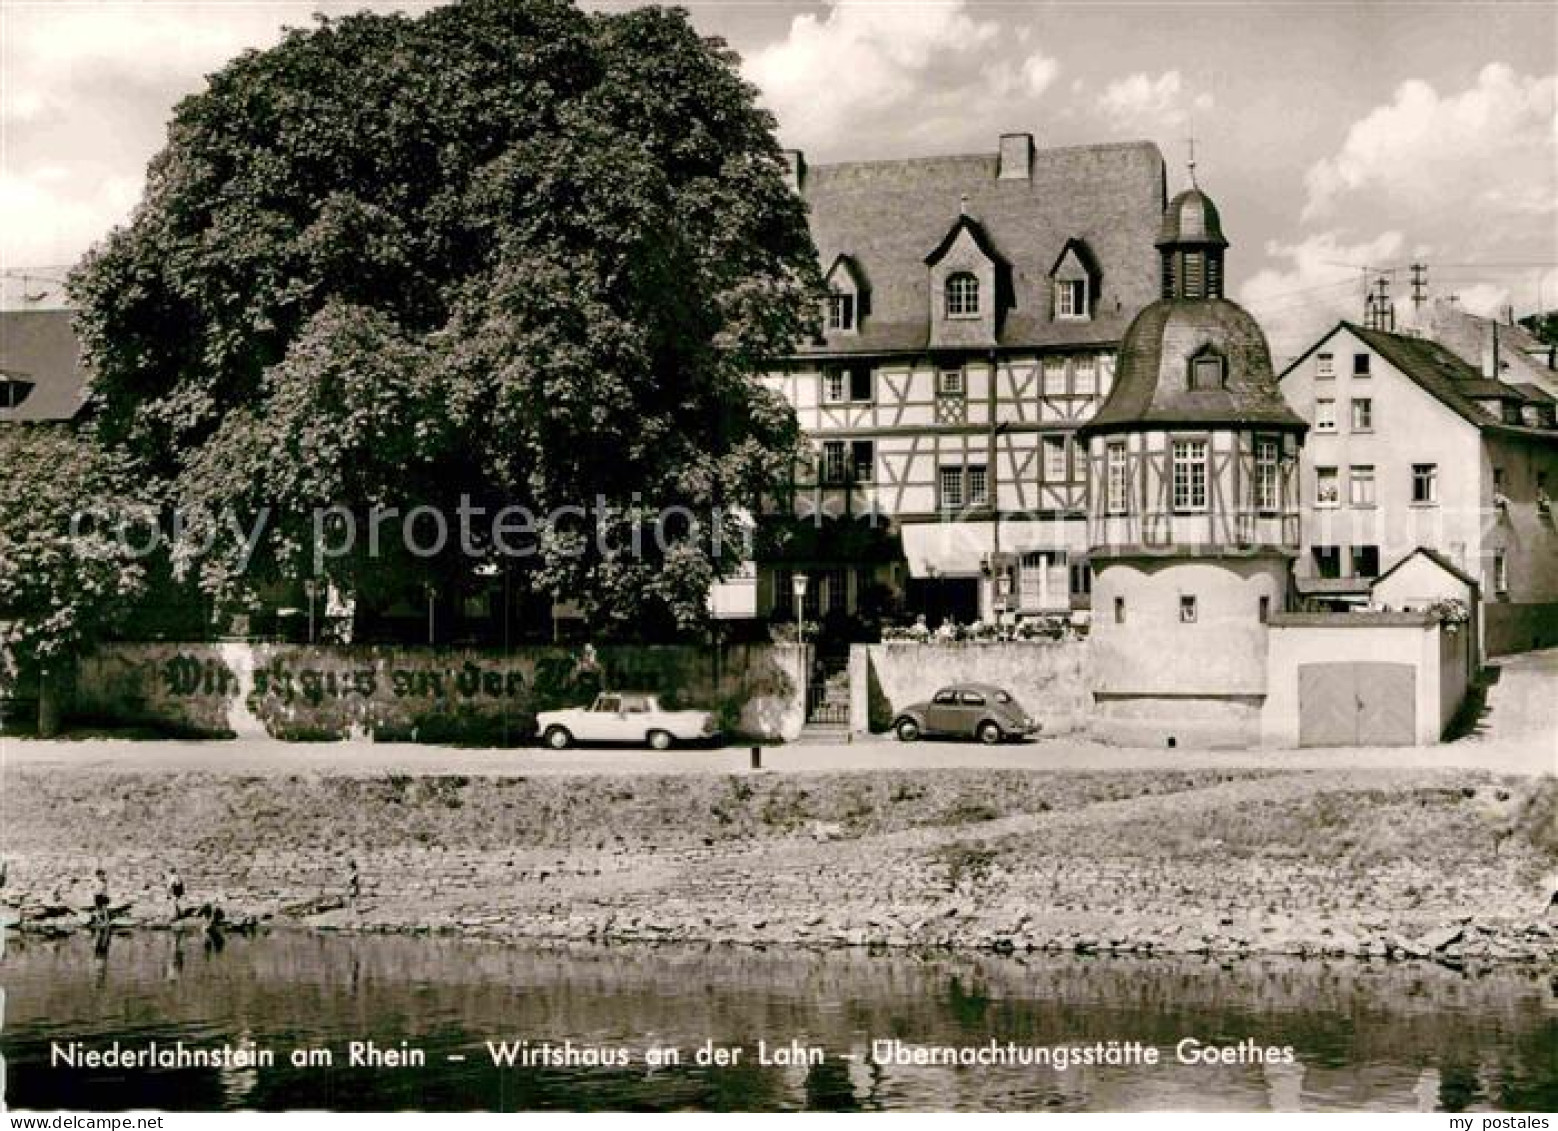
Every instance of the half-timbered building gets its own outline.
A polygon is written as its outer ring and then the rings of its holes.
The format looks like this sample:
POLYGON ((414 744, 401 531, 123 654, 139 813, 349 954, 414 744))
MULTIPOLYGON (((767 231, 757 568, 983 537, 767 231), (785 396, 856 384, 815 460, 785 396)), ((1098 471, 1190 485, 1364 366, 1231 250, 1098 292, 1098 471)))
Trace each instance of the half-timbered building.
POLYGON ((814 453, 783 506, 795 515, 757 571, 759 615, 793 616, 791 576, 801 570, 811 578, 804 597, 808 615, 894 613, 964 621, 1024 613, 1064 613, 1087 604, 1090 581, 1086 535, 1087 472, 1073 437, 1110 391, 1120 339, 1136 313, 1157 296, 1157 259, 1153 244, 1166 197, 1163 158, 1151 142, 1039 149, 1028 134, 1003 135, 998 154, 809 166, 798 152, 790 154, 792 186, 806 201, 829 292, 821 335, 775 365, 767 379, 792 402, 814 453))

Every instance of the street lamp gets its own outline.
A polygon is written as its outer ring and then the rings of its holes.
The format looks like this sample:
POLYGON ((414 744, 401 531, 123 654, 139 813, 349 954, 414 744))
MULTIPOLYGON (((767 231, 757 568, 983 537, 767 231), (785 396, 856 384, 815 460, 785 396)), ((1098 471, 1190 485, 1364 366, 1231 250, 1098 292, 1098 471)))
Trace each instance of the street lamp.
POLYGON ((808 588, 809 578, 807 574, 798 572, 793 575, 792 584, 792 592, 796 611, 797 643, 804 645, 804 601, 808 588))

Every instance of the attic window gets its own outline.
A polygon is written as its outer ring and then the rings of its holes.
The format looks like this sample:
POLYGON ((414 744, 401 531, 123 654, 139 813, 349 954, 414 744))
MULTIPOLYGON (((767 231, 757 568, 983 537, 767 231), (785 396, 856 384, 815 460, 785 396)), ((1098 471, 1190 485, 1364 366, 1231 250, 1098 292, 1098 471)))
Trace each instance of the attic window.
POLYGON ((1214 352, 1207 352, 1191 357, 1188 384, 1190 391, 1208 391, 1224 388, 1226 381, 1226 362, 1222 356, 1214 352))
POLYGON ((958 272, 948 277, 945 288, 946 314, 948 318, 971 318, 979 316, 980 308, 979 282, 975 276, 968 272, 958 272))
POLYGON ((12 409, 18 407, 34 389, 35 383, 27 380, 12 378, 0 377, 0 409, 12 409))
POLYGON ((1089 316, 1088 295, 1088 285, 1085 279, 1056 281, 1056 304, 1055 315, 1056 319, 1085 319, 1089 316))
POLYGON ((855 295, 846 293, 834 293, 829 296, 828 317, 828 329, 832 331, 852 331, 855 327, 855 295))

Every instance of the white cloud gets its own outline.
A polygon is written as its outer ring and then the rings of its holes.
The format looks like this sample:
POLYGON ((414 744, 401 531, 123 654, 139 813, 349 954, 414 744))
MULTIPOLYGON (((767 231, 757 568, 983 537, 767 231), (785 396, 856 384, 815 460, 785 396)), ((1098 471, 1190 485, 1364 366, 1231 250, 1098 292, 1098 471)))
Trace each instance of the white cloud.
MULTIPOLYGON (((1265 329, 1278 365, 1305 349, 1317 335, 1343 317, 1361 322, 1363 315, 1364 268, 1391 265, 1401 253, 1406 241, 1400 231, 1390 230, 1362 242, 1345 243, 1335 230, 1311 235, 1295 243, 1269 242, 1265 249, 1267 256, 1281 265, 1256 272, 1240 289, 1239 298, 1265 329)), ((1401 298, 1400 281, 1395 298, 1401 298)))
POLYGON ((776 114, 786 144, 832 156, 859 155, 874 135, 890 134, 895 152, 947 145, 975 137, 991 142, 1002 129, 1020 128, 1027 104, 1043 96, 1058 78, 1057 60, 1028 45, 1028 35, 1007 35, 998 22, 974 18, 964 0, 925 4, 873 3, 868 0, 833 0, 824 15, 797 15, 784 38, 750 55, 743 68, 746 77, 761 89, 763 103, 776 114))
POLYGON ((1212 95, 1206 92, 1192 93, 1178 70, 1169 70, 1154 78, 1144 72, 1138 72, 1108 84, 1096 102, 1099 110, 1116 129, 1149 130, 1178 127, 1188 123, 1193 112, 1209 112, 1215 104, 1212 95))
POLYGON ((1345 207, 1363 198, 1400 210, 1407 216, 1435 216, 1454 209, 1482 224, 1501 215, 1550 217, 1558 207, 1558 76, 1521 76, 1502 63, 1485 65, 1473 85, 1461 92, 1442 96, 1427 82, 1413 79, 1398 86, 1391 103, 1377 107, 1351 126, 1339 152, 1314 164, 1306 174, 1305 220, 1335 216, 1345 207))

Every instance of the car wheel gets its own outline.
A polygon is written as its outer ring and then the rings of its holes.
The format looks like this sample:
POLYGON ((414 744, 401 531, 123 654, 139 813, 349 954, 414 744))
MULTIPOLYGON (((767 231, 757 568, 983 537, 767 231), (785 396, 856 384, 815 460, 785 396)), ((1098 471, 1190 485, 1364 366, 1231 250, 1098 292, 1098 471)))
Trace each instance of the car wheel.
POLYGON ((647 736, 647 740, 650 747, 657 751, 663 751, 669 749, 672 744, 672 737, 668 732, 661 730, 653 730, 647 736))
POLYGON ((900 742, 915 742, 921 737, 921 730, 918 724, 912 719, 905 718, 898 721, 894 729, 900 742))
POLYGON ((556 750, 568 749, 572 742, 572 737, 569 731, 561 726, 551 726, 544 735, 544 741, 547 746, 556 750))
POLYGON ((980 724, 976 731, 976 736, 981 743, 988 745, 998 744, 1003 739, 1003 733, 999 725, 991 720, 980 724))

